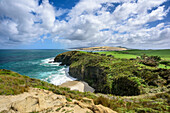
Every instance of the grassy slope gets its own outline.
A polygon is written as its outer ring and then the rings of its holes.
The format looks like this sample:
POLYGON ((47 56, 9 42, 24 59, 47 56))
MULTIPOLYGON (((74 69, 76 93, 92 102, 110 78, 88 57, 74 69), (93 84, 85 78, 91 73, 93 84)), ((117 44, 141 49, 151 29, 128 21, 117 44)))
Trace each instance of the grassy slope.
POLYGON ((132 97, 125 97, 111 96, 110 99, 108 97, 106 98, 99 96, 95 96, 95 94, 87 92, 86 93, 82 93, 77 91, 71 91, 67 88, 60 88, 54 85, 50 84, 46 82, 35 79, 30 78, 26 76, 23 76, 19 74, 8 70, 4 70, 0 69, 0 95, 13 95, 22 93, 28 90, 30 86, 31 87, 35 87, 52 91, 57 94, 65 95, 67 98, 67 100, 71 101, 70 98, 79 100, 83 97, 87 97, 93 99, 94 99, 95 104, 101 104, 114 110, 120 113, 129 112, 134 113, 132 112, 145 113, 156 113, 163 112, 168 113, 169 107, 170 107, 168 101, 169 97, 168 93, 164 93, 152 94, 153 95, 149 97, 145 96, 135 96, 136 100, 132 97))
POLYGON ((119 53, 118 51, 104 51, 100 52, 97 52, 101 54, 112 55, 116 58, 128 58, 128 59, 132 58, 136 58, 137 56, 136 55, 128 54, 119 53))
POLYGON ((132 50, 122 51, 124 52, 128 52, 129 54, 140 55, 146 54, 150 56, 161 56, 159 57, 163 58, 167 60, 170 60, 170 49, 166 49, 164 50, 132 50))
MULTIPOLYGON (((135 57, 140 56, 144 54, 145 54, 149 56, 159 56, 163 59, 161 60, 165 60, 170 61, 170 49, 167 49, 163 50, 134 50, 118 51, 107 51, 97 52, 101 54, 112 55, 116 58, 126 58, 128 59, 133 58, 137 58, 135 57)), ((170 66, 167 66, 160 64, 159 65, 157 68, 163 68, 170 69, 170 66)), ((146 68, 150 68, 152 67, 147 67, 146 65, 146 68)))
POLYGON ((82 52, 77 52, 71 51, 69 52, 63 53, 57 56, 56 59, 64 59, 60 61, 57 62, 60 62, 71 61, 70 70, 70 75, 85 81, 90 85, 95 88, 97 92, 108 93, 110 93, 118 95, 138 95, 142 93, 155 92, 160 92, 160 90, 165 90, 168 88, 162 87, 167 84, 166 76, 170 73, 169 70, 166 70, 154 68, 154 69, 139 65, 138 60, 131 60, 116 58, 114 58, 110 56, 105 56, 98 54, 94 53, 82 52), (83 74, 83 78, 81 78, 82 76, 83 74))
POLYGON ((100 53, 102 53, 115 55, 115 57, 122 58, 135 58, 136 56, 140 56, 144 54, 151 56, 159 56, 164 59, 169 60, 170 60, 170 49, 166 49, 164 50, 133 50, 119 51, 104 51, 100 53))
POLYGON ((67 88, 61 88, 52 84, 50 84, 46 82, 36 79, 31 78, 27 76, 24 76, 12 71, 8 70, 0 69, 0 95, 14 95, 22 93, 28 91, 29 87, 39 88, 49 90, 54 92, 55 93, 65 95, 69 98, 71 97, 76 99, 80 99, 82 97, 86 97, 93 98, 95 97, 94 94, 90 93, 91 92, 86 93, 82 93, 77 91, 71 91, 67 88))

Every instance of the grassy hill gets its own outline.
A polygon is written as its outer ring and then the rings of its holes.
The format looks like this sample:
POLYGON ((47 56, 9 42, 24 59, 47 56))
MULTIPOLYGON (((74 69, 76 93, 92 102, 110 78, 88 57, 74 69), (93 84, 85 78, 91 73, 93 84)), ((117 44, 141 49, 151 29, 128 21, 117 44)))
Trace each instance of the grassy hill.
POLYGON ((169 102, 170 97, 168 93, 168 92, 157 93, 147 94, 148 95, 131 96, 125 97, 110 95, 96 94, 88 92, 83 93, 81 92, 75 91, 71 91, 67 88, 61 88, 59 87, 37 79, 30 78, 26 76, 21 75, 15 72, 8 70, 0 69, 0 95, 14 95, 19 94, 25 92, 27 92, 30 87, 33 87, 48 90, 53 92, 54 93, 64 95, 66 96, 67 101, 72 101, 72 99, 76 99, 79 100, 85 97, 93 99, 96 105, 101 104, 114 110, 120 113, 128 112, 131 113, 135 112, 142 113, 159 113, 161 112, 168 113, 170 107, 169 102))

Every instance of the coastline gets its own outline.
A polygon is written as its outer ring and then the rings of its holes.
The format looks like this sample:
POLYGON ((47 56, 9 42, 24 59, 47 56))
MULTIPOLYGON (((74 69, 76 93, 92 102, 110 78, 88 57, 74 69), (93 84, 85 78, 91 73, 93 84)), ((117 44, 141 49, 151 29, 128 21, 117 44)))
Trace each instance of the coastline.
POLYGON ((69 74, 69 66, 65 69, 65 73, 68 78, 70 78, 70 80, 66 81, 63 83, 59 85, 56 85, 60 87, 66 87, 71 89, 69 90, 74 90, 82 92, 92 92, 92 94, 95 90, 95 89, 88 85, 88 83, 84 81, 78 81, 77 78, 71 77, 69 74))

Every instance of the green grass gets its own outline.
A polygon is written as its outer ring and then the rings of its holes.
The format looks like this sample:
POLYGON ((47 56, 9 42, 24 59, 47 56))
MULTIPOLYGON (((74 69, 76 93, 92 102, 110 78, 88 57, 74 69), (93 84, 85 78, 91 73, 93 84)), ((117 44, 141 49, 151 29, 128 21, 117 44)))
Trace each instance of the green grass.
POLYGON ((149 56, 159 56, 164 59, 166 60, 170 60, 170 49, 166 49, 164 50, 133 50, 119 51, 116 53, 122 53, 127 54, 140 56, 144 54, 148 55, 149 56))
POLYGON ((129 59, 132 58, 136 58, 136 55, 130 54, 126 54, 120 53, 116 51, 104 51, 100 52, 97 53, 101 54, 112 55, 116 58, 125 58, 129 59))
MULTIPOLYGON (((137 57, 145 54, 149 56, 160 56, 162 60, 163 62, 163 60, 168 61, 170 61, 170 49, 165 49, 167 50, 134 50, 118 51, 108 51, 96 52, 100 54, 112 55, 116 58, 120 58, 120 59, 124 58, 128 59, 133 58, 137 58, 137 57)), ((149 69, 161 68, 166 69, 170 69, 170 66, 167 66, 163 64, 160 64, 156 67, 150 67, 145 65, 139 64, 137 65, 142 66, 143 66, 149 69)))
POLYGON ((115 56, 115 58, 136 58, 136 56, 140 56, 144 54, 148 55, 149 56, 159 56, 164 59, 166 60, 170 60, 170 49, 167 49, 163 50, 133 50, 119 51, 105 51, 99 52, 97 53, 111 55, 115 56))
POLYGON ((170 66, 166 66, 162 64, 159 64, 158 68, 170 69, 170 66))
MULTIPOLYGON (((110 95, 111 97, 111 99, 99 96, 97 96, 93 93, 87 92, 83 93, 78 91, 71 91, 70 89, 66 88, 61 88, 43 81, 41 81, 37 79, 30 78, 26 76, 23 76, 19 74, 12 71, 0 69, 0 95, 14 95, 22 93, 28 91, 29 87, 35 87, 48 90, 53 92, 54 93, 58 94, 65 95, 67 100, 70 101, 72 100, 70 99, 75 99, 79 100, 85 97, 93 99, 95 104, 102 104, 102 105, 110 108, 120 113, 129 112, 148 113, 155 113, 157 112, 168 113, 168 111, 170 107, 168 101, 168 100, 170 97, 168 93, 162 93, 152 94, 152 96, 135 96, 135 99, 132 95, 132 97, 125 97, 110 95)), ((59 108, 55 110, 58 111, 62 108, 59 108)))
POLYGON ((54 93, 64 95, 68 98, 71 99, 69 98, 77 99, 81 99, 82 97, 95 98, 95 95, 93 93, 87 92, 85 93, 77 91, 72 91, 68 88, 59 87, 37 79, 29 78, 28 76, 24 76, 12 71, 3 69, 0 69, 0 95, 14 95, 19 94, 25 92, 26 92, 30 89, 28 88, 31 87, 43 89, 52 91, 54 93))
MULTIPOLYGON (((150 92, 150 86, 153 86, 155 89, 155 91, 160 92, 159 87, 166 85, 164 82, 167 82, 166 77, 170 72, 167 70, 159 69, 159 67, 155 67, 147 66, 143 64, 141 64, 139 59, 134 60, 130 60, 126 58, 124 59, 112 57, 110 56, 102 55, 101 56, 102 52, 99 54, 88 52, 74 52, 73 56, 71 50, 70 52, 64 53, 60 56, 65 56, 63 60, 66 61, 71 61, 70 66, 70 75, 72 76, 80 79, 86 82, 96 90, 96 92, 107 93, 118 95, 137 95, 150 92), (162 73, 163 70, 166 73, 162 73), (83 74, 83 78, 78 78, 81 77, 82 76, 83 74)), ((160 65, 161 68, 166 68, 162 65, 160 65)), ((108 51, 107 51, 107 53, 113 53, 108 51)), ((126 53, 122 55, 126 56, 126 53)))
POLYGON ((140 96, 135 97, 137 98, 125 97, 121 97, 111 96, 111 98, 110 99, 105 97, 99 96, 98 98, 94 99, 95 104, 101 104, 114 110, 118 112, 119 113, 169 113, 169 110, 170 106, 168 100, 170 97, 169 92, 165 92, 163 93, 152 94, 154 95, 148 97, 147 96, 143 96, 141 99, 140 96))

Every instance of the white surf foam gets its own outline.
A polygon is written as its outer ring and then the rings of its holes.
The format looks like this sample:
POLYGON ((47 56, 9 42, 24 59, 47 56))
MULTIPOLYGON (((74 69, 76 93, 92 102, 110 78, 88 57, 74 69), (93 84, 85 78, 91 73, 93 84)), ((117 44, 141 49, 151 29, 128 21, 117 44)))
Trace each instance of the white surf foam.
MULTIPOLYGON (((58 70, 51 72, 46 72, 47 75, 43 75, 47 77, 41 80, 47 81, 55 85, 60 85, 65 82, 68 81, 72 81, 77 79, 72 77, 69 75, 69 67, 63 66, 62 67, 62 68, 58 70)), ((57 62, 53 62, 54 60, 54 58, 49 58, 47 59, 41 60, 41 64, 39 65, 48 66, 58 66, 62 63, 57 62)))
POLYGON ((52 58, 48 58, 40 61, 43 62, 39 65, 48 66, 58 66, 62 63, 58 62, 52 62, 54 61, 54 57, 52 58))
POLYGON ((59 73, 53 75, 53 77, 50 82, 51 83, 55 85, 61 85, 61 84, 66 82, 67 81, 72 81, 77 79, 72 77, 71 77, 68 72, 69 72, 69 67, 65 68, 62 68, 59 73))

